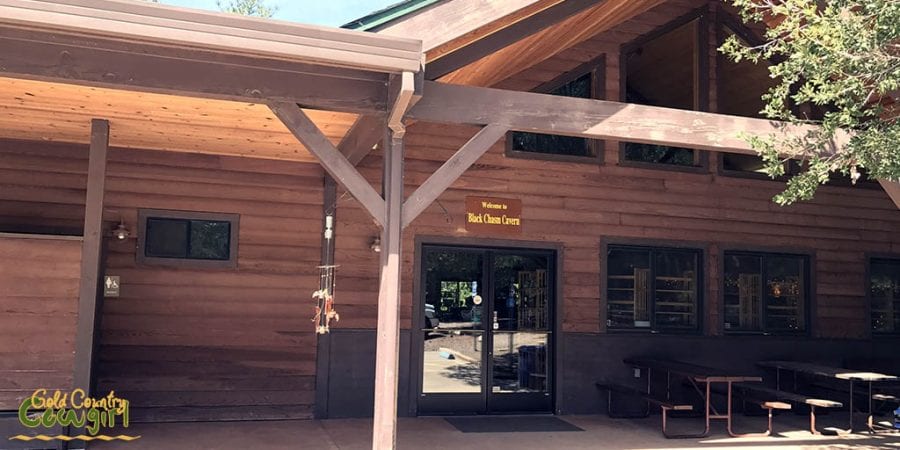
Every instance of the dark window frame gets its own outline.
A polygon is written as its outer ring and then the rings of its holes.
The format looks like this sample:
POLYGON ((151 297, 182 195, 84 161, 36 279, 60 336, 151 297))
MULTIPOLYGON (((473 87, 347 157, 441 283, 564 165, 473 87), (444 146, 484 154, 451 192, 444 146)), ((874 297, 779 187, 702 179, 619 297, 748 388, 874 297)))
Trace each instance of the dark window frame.
MULTIPOLYGON (((681 27, 697 21, 694 52, 694 74, 693 81, 694 111, 709 111, 709 59, 708 55, 709 41, 709 7, 705 5, 679 17, 663 25, 620 46, 619 51, 619 66, 620 102, 627 102, 627 55, 641 46, 681 27)), ((694 165, 690 166, 629 160, 625 158, 627 143, 620 141, 618 145, 619 149, 618 165, 626 167, 645 168, 649 169, 695 173, 709 173, 709 152, 693 148, 694 165)))
POLYGON ((163 266, 183 268, 212 269, 236 269, 238 261, 238 241, 240 216, 236 214, 150 209, 138 209, 138 215, 136 261, 139 265, 163 266), (147 233, 147 219, 199 220, 229 222, 230 226, 229 245, 229 260, 215 260, 184 258, 172 258, 147 256, 145 248, 147 233))
MULTIPOLYGON (((618 239, 611 239, 601 242, 600 262, 601 292, 602 305, 599 314, 606 333, 680 335, 703 335, 707 319, 705 315, 707 308, 705 301, 706 297, 707 246, 701 243, 673 241, 618 239), (697 260, 696 299, 696 325, 692 328, 658 328, 655 313, 655 283, 651 284, 650 304, 649 306, 651 327, 610 327, 608 320, 609 306, 608 302, 609 274, 609 253, 611 249, 624 249, 645 250, 651 252, 651 264, 653 251, 670 251, 695 253, 697 260)), ((655 274, 655 270, 651 269, 651 279, 655 274)))
POLYGON ((872 302, 873 298, 871 294, 871 288, 872 264, 874 260, 888 261, 900 265, 900 254, 878 253, 867 253, 865 256, 866 263, 865 268, 865 276, 864 283, 866 306, 866 328, 868 336, 873 339, 886 339, 897 338, 900 334, 900 327, 895 327, 895 331, 885 332, 876 332, 872 327, 872 302))
MULTIPOLYGON (((762 40, 743 24, 729 14, 720 6, 717 16, 716 25, 716 36, 717 48, 723 44, 727 36, 726 28, 750 45, 757 46, 763 44, 762 40)), ((724 157, 727 153, 721 153, 717 159, 717 174, 729 177, 755 179, 780 182, 786 181, 789 177, 789 169, 785 162, 785 175, 774 179, 763 173, 726 169, 724 163, 724 157)), ((723 65, 729 61, 728 56, 716 51, 716 93, 722 92, 723 81, 722 70, 723 65)), ((717 94, 717 111, 721 113, 723 105, 723 97, 717 94)))
POLYGON ((726 335, 779 336, 795 336, 804 337, 812 335, 814 314, 815 282, 815 273, 813 269, 815 262, 815 254, 801 250, 785 249, 767 249, 725 248, 720 252, 719 275, 720 273, 719 288, 720 314, 721 320, 720 331, 726 335), (725 328, 726 318, 725 285, 726 276, 725 271, 727 255, 733 255, 761 257, 761 279, 766 282, 765 257, 796 257, 804 259, 804 304, 803 311, 804 329, 797 332, 788 332, 783 330, 769 331, 766 326, 767 310, 764 302, 762 306, 761 330, 733 330, 725 328))
MULTIPOLYGON (((566 84, 576 80, 586 75, 591 74, 591 99, 604 100, 606 96, 606 55, 602 54, 598 57, 535 88, 532 92, 546 94, 566 84)), ((513 133, 519 132, 514 130, 506 133, 505 156, 515 158, 567 162, 588 163, 602 165, 604 160, 605 141, 597 139, 586 138, 588 147, 596 155, 592 156, 582 156, 535 152, 513 149, 513 133)))
MULTIPOLYGON (((724 44, 727 35, 725 31, 727 29, 749 44, 755 46, 761 45, 765 42, 738 19, 734 17, 719 5, 716 23, 716 36, 717 48, 724 44)), ((729 177, 761 180, 779 182, 786 182, 795 172, 788 162, 784 163, 785 167, 785 175, 773 178, 763 173, 726 169, 724 165, 724 157, 727 153, 722 152, 717 159, 717 175, 729 177)), ((715 85, 717 93, 722 92, 723 77, 722 72, 722 65, 728 61, 728 56, 716 51, 716 80, 715 85)), ((717 110, 721 114, 723 97, 717 94, 717 110)), ((776 57, 769 61, 774 64, 779 62, 776 57)), ((798 167, 801 162, 797 161, 798 167)), ((764 117, 757 117, 763 119, 764 117)))

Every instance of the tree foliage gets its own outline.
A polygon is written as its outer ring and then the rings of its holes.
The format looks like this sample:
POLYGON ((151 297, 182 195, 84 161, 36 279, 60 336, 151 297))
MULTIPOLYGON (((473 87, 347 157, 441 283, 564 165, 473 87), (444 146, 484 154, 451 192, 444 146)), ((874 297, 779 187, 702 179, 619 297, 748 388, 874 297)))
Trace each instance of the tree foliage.
POLYGON ((265 0, 217 0, 217 5, 221 11, 248 16, 252 16, 266 18, 271 18, 277 10, 277 7, 269 5, 265 0))
POLYGON ((774 177, 783 175, 785 158, 802 159, 804 170, 788 181, 785 191, 775 197, 776 203, 787 204, 812 198, 818 186, 827 182, 831 172, 839 172, 857 181, 863 168, 870 178, 900 180, 900 109, 892 110, 890 97, 900 95, 900 0, 732 0, 746 23, 767 22, 765 42, 758 46, 747 46, 735 37, 728 39, 720 50, 734 60, 771 61, 770 74, 776 84, 762 97, 766 105, 762 113, 767 117, 794 124, 818 124, 819 130, 798 138, 775 135, 761 139, 749 139, 766 163, 767 172, 774 177), (849 143, 836 153, 830 144, 835 135, 850 131, 849 143), (799 111, 798 105, 806 104, 825 111, 823 117, 812 117, 799 111))

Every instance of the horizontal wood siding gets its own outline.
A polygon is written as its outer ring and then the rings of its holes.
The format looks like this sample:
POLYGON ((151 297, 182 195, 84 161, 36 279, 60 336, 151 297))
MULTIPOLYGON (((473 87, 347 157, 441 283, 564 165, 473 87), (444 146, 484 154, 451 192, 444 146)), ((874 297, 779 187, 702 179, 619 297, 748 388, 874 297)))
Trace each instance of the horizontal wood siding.
MULTIPOLYGON (((104 220, 108 228, 122 220, 133 234, 126 242, 107 241, 106 274, 121 276, 121 297, 105 299, 102 310, 98 376, 99 391, 113 390, 133 402, 135 420, 283 418, 311 418, 315 387, 316 340, 311 321, 314 307, 309 294, 318 288, 322 203, 322 172, 318 165, 220 156, 125 149, 110 150, 104 220), (137 209, 143 208, 240 214, 237 270, 192 269, 138 265, 135 258, 137 209)), ((4 174, 0 196, 0 228, 59 227, 81 229, 87 150, 84 146, 8 141, 0 143, 0 169, 4 174)))
POLYGON ((81 239, 47 239, 0 236, 0 335, 0 410, 16 410, 24 398, 31 395, 36 389, 69 390, 72 386, 75 334, 81 261, 81 239))
MULTIPOLYGON (((618 143, 606 142, 604 164, 555 162, 506 157, 502 140, 478 161, 404 232, 403 327, 411 326, 415 236, 500 237, 466 232, 464 220, 465 196, 474 195, 522 199, 523 207, 523 232, 518 240, 559 242, 563 245, 563 331, 571 332, 605 332, 605 305, 601 287, 601 242, 607 240, 684 241, 705 249, 704 334, 721 334, 719 252, 728 249, 784 249, 814 253, 811 334, 818 337, 855 338, 868 336, 865 273, 866 252, 900 252, 900 212, 882 190, 863 187, 823 186, 812 201, 781 208, 770 199, 784 188, 783 182, 718 176, 714 153, 704 174, 618 166, 618 143)), ((620 87, 619 49, 622 45, 698 8, 709 8, 710 37, 715 37, 716 2, 701 0, 672 0, 552 57, 496 85, 510 90, 531 90, 605 53, 607 99, 618 99, 620 87)), ((367 246, 378 230, 351 198, 339 203, 336 262, 341 265, 339 283, 342 318, 349 327, 376 327, 377 257, 367 246)), ((478 130, 472 127, 415 123, 406 133, 406 192, 407 196, 478 130)), ((361 162, 361 169, 376 186, 380 181, 381 156, 375 152, 361 162)), ((708 47, 710 84, 715 87, 715 45, 708 47)), ((709 96, 710 110, 715 111, 717 96, 713 88, 709 96)))
MULTIPOLYGON (((867 332, 864 273, 866 252, 900 252, 900 212, 883 191, 859 187, 822 187, 815 200, 781 208, 770 200, 784 185, 773 181, 616 166, 540 161, 505 157, 502 141, 490 150, 404 232, 403 327, 410 327, 412 292, 414 239, 416 235, 500 238, 508 237, 465 232, 465 196, 472 195, 517 198, 523 201, 523 240, 558 242, 564 244, 563 267, 564 332, 604 332, 603 316, 606 309, 600 287, 600 241, 619 238, 684 241, 707 247, 705 299, 706 333, 720 333, 718 252, 725 249, 778 248, 813 252, 815 281, 813 335, 827 337, 865 337, 867 332)), ((340 203, 337 228, 338 300, 344 326, 370 328, 376 326, 377 256, 367 246, 378 230, 351 198, 340 203)), ((418 123, 407 134, 406 190, 407 195, 474 133, 474 128, 418 123)), ((379 155, 364 159, 362 170, 377 183, 379 155)))

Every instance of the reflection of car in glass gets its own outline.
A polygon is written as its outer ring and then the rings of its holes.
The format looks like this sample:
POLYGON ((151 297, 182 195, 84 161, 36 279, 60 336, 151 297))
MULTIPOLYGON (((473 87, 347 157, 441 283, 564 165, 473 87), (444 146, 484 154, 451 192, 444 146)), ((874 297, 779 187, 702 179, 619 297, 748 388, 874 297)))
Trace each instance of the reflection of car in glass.
POLYGON ((425 308, 425 324, 426 328, 431 328, 433 329, 438 327, 440 323, 439 319, 436 316, 435 309, 433 305, 426 303, 425 308))

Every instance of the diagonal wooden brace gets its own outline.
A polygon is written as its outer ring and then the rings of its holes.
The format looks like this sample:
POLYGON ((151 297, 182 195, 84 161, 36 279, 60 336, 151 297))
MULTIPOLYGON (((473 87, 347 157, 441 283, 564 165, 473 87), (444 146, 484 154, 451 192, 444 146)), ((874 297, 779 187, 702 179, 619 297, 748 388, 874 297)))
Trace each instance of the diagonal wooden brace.
POLYGON ((295 103, 274 101, 269 103, 269 107, 273 112, 305 147, 316 157, 328 173, 351 193, 363 206, 380 226, 384 226, 385 220, 385 204, 384 200, 369 183, 347 159, 324 135, 310 118, 295 103))
POLYGON ((402 228, 406 227, 447 189, 509 130, 507 126, 490 124, 483 128, 465 144, 422 184, 403 204, 403 211, 402 228))

